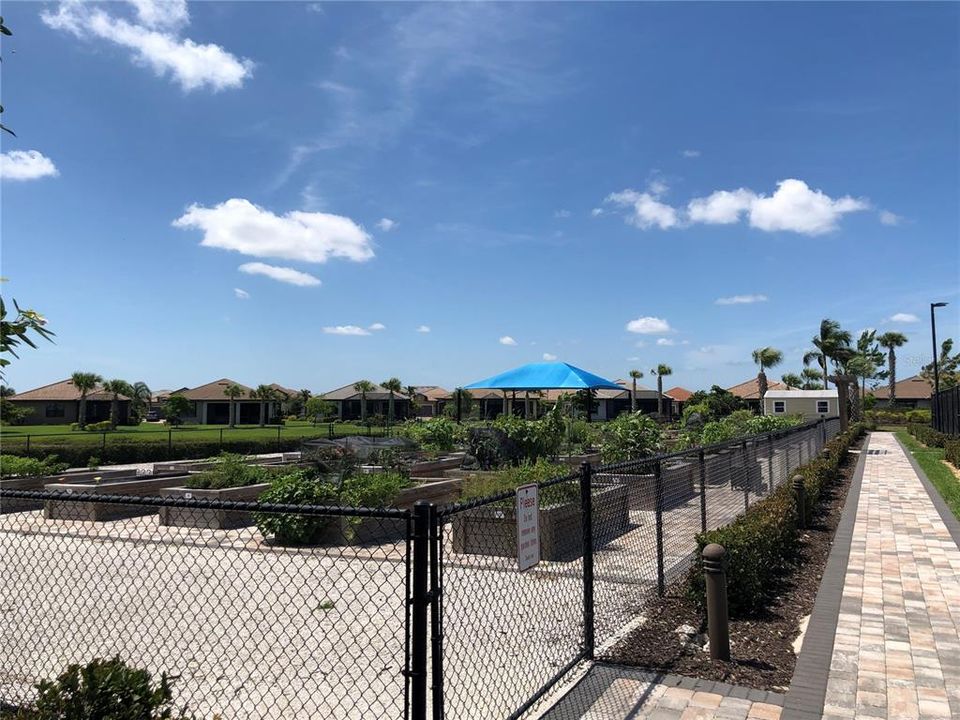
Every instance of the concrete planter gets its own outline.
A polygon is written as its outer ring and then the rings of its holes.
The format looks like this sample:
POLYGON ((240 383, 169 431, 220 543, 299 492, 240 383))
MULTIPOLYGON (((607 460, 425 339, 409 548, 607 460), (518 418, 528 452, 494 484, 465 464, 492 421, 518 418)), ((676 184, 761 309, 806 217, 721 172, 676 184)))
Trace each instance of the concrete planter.
MULTIPOLYGON (((152 514, 157 509, 149 506, 100 503, 93 501, 47 500, 44 507, 44 517, 48 519, 67 520, 101 521, 152 514)), ((97 495, 129 495, 133 497, 158 496, 164 488, 181 484, 183 476, 170 475, 161 477, 142 478, 99 483, 48 483, 43 489, 54 492, 81 493, 97 495)))
MULTIPOLYGON (((458 553, 510 557, 516 557, 517 526, 515 508, 512 504, 477 507, 456 515, 452 523, 453 537, 453 551, 458 553)), ((540 507, 540 532, 541 556, 543 560, 570 561, 582 556, 582 529, 580 504, 576 502, 540 507)), ((595 539, 600 542, 608 541, 624 533, 628 528, 627 489, 623 484, 596 486, 592 499, 595 539)))
MULTIPOLYGON (((253 524, 252 514, 248 512, 179 507, 161 507, 159 510, 160 524, 167 526, 188 527, 204 529, 230 529, 248 526, 253 524)), ((161 496, 173 498, 207 500, 254 502, 270 487, 269 482, 241 487, 220 489, 195 489, 183 487, 166 488, 160 491, 161 496)))
POLYGON ((427 478, 429 477, 440 478, 444 477, 444 472, 448 470, 455 470, 459 469, 463 461, 464 453, 460 453, 431 460, 426 460, 414 463, 410 468, 410 477, 427 478))
MULTIPOLYGON (((15 490, 33 490, 38 491, 43 490, 43 485, 50 480, 44 477, 27 477, 25 478, 12 478, 0 479, 0 489, 15 490)), ((37 510, 43 507, 43 501, 17 498, 0 498, 0 514, 7 513, 37 510)))

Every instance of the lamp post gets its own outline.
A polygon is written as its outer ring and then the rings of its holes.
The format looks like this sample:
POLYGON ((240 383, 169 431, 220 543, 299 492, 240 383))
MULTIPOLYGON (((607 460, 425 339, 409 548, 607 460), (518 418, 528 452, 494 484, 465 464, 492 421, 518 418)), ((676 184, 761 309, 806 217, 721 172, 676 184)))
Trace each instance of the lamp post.
POLYGON ((941 428, 939 386, 938 349, 936 336, 935 313, 935 309, 939 307, 944 307, 949 303, 943 302, 930 303, 931 330, 932 334, 933 352, 934 392, 934 428, 939 431, 941 428))

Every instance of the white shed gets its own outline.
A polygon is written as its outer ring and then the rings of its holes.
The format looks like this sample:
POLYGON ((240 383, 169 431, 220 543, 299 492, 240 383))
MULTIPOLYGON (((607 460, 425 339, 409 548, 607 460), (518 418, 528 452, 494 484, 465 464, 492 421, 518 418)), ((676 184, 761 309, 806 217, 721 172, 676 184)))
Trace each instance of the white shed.
POLYGON ((764 397, 764 414, 769 415, 801 415, 808 420, 814 420, 827 417, 834 417, 839 415, 838 401, 838 393, 836 389, 827 390, 769 390, 764 397))

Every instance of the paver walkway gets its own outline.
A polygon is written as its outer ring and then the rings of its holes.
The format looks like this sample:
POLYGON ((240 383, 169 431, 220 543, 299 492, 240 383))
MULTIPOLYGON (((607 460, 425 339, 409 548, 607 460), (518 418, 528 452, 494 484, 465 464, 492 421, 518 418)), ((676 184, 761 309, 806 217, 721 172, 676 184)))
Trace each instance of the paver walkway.
POLYGON ((899 720, 960 717, 960 551, 900 444, 891 433, 875 432, 870 437, 827 688, 823 718, 879 717, 899 720))

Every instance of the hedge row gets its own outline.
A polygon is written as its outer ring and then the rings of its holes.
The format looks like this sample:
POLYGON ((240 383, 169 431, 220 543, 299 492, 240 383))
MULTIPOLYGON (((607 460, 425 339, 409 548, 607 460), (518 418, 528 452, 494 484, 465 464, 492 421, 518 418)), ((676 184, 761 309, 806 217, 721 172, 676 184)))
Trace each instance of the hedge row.
POLYGON ((948 440, 945 447, 944 459, 950 463, 956 468, 960 469, 960 440, 948 440))
POLYGON ((866 418, 879 424, 888 425, 903 425, 911 423, 925 423, 929 424, 931 420, 931 411, 927 409, 899 410, 887 410, 868 410, 865 414, 866 418))
MULTIPOLYGON (((722 545, 726 550, 728 560, 727 579, 728 604, 731 616, 742 616, 762 611, 777 588, 777 581, 788 569, 796 554, 798 534, 796 500, 791 483, 784 483, 765 499, 756 503, 730 525, 697 535, 698 550, 696 564, 688 578, 688 588, 695 597, 702 600, 705 592, 701 554, 706 545, 713 543, 722 545)), ((804 478, 807 518, 811 516, 825 487, 836 478, 852 444, 864 434, 863 424, 857 424, 828 443, 819 457, 798 469, 796 473, 804 478)))
POLYGON ((953 440, 952 436, 945 434, 934 429, 928 425, 920 424, 908 424, 907 431, 921 442, 929 447, 933 447, 944 448, 949 441, 953 440))
POLYGON ((81 444, 43 445, 33 448, 28 452, 17 450, 16 454, 27 457, 44 458, 52 454, 59 460, 71 467, 84 467, 89 465, 92 457, 99 465, 120 464, 214 457, 222 451, 240 454, 260 454, 295 451, 300 449, 302 438, 274 438, 251 440, 225 440, 222 444, 217 441, 174 441, 169 451, 166 443, 117 440, 109 442, 104 446, 81 444))

